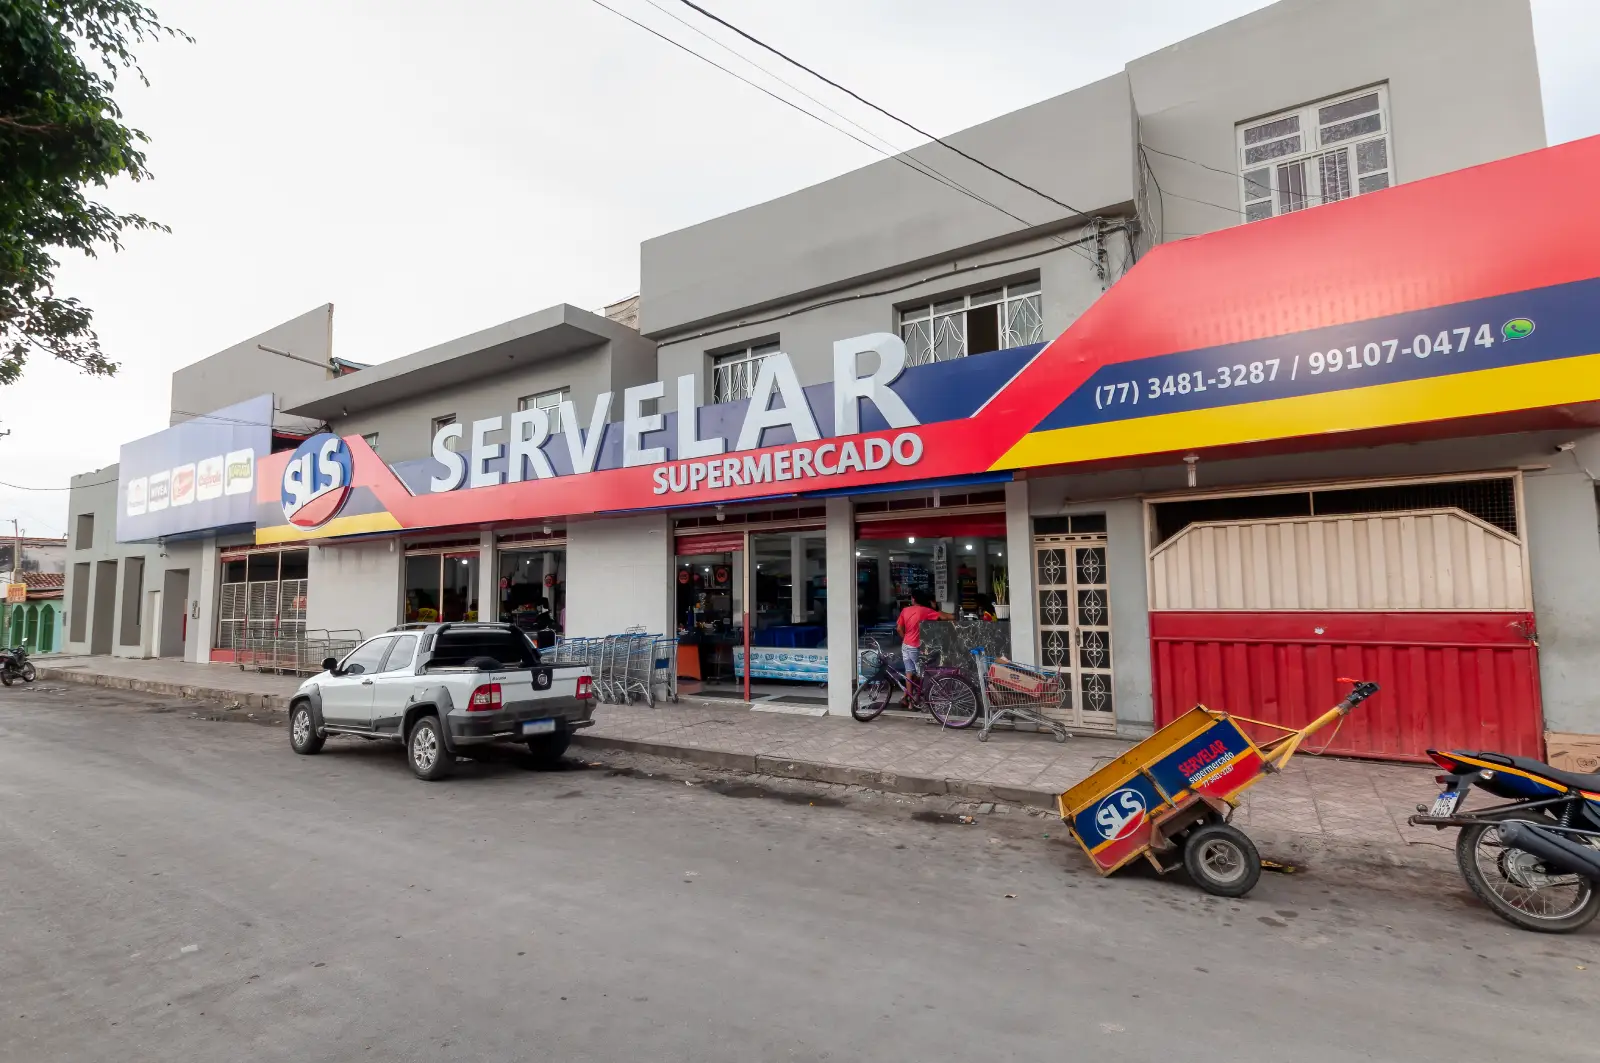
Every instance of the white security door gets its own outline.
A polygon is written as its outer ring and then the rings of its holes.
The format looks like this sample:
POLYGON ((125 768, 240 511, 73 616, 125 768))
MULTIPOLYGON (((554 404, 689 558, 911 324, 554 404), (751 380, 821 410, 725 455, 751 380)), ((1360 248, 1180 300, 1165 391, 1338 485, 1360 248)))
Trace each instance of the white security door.
POLYGON ((1038 599, 1039 662, 1047 668, 1057 670, 1070 679, 1068 702, 1063 708, 1062 721, 1078 729, 1115 732, 1107 561, 1107 541, 1104 535, 1036 535, 1034 549, 1038 599))

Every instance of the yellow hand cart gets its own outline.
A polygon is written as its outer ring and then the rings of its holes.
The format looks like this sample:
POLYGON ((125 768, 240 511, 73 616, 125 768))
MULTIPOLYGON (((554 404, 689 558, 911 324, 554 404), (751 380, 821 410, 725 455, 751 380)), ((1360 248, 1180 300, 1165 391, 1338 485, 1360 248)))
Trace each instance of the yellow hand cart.
POLYGON ((1348 697, 1298 731, 1197 706, 1058 796, 1059 813, 1097 870, 1106 876, 1142 855, 1162 874, 1183 866, 1195 883, 1213 895, 1241 897, 1254 887, 1261 873, 1261 858, 1248 836, 1228 822, 1242 792, 1266 776, 1282 770, 1307 736, 1341 719, 1380 689, 1376 683, 1341 679, 1354 685, 1348 697), (1241 722, 1267 727, 1284 733, 1260 746, 1242 729, 1241 722))

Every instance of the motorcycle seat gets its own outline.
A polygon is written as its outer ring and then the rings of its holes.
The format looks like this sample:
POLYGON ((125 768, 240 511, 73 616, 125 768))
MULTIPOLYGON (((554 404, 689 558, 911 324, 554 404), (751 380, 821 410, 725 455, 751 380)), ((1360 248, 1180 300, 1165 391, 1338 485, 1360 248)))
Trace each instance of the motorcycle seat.
POLYGON ((1585 773, 1566 771, 1534 759, 1491 752, 1480 752, 1467 755, 1493 763, 1501 763, 1539 777, 1546 778, 1568 787, 1584 790, 1593 793, 1600 793, 1600 773, 1585 773))

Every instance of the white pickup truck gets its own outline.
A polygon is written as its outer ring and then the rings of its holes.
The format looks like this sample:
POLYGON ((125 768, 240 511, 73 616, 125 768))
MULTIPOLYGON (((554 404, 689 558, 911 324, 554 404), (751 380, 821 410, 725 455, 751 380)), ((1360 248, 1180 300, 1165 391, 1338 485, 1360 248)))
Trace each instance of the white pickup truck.
POLYGON ((523 742, 541 767, 552 767, 561 759, 575 730, 590 726, 595 702, 591 675, 583 665, 543 665, 538 648, 513 625, 478 623, 406 624, 362 643, 341 660, 325 659, 324 671, 304 682, 290 701, 290 735, 293 751, 306 755, 318 753, 329 735, 342 734, 404 743, 413 773, 428 782, 449 774, 459 751, 490 743, 523 742))

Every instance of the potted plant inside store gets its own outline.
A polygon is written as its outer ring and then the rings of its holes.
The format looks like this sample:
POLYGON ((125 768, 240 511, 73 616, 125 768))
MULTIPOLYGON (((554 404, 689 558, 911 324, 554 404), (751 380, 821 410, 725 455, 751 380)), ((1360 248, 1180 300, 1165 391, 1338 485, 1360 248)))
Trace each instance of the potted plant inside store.
POLYGON ((1008 584, 1005 572, 995 574, 992 582, 995 604, 995 616, 997 620, 1009 620, 1008 584))

